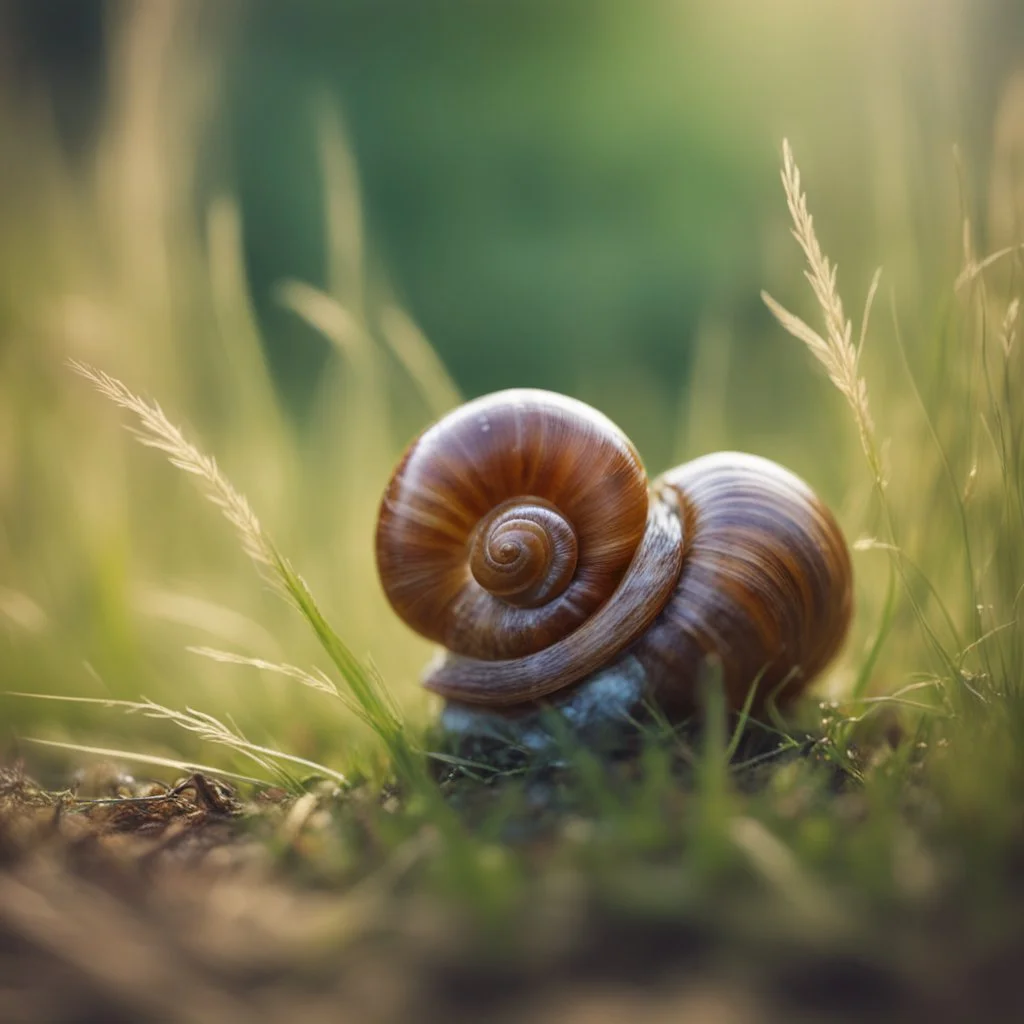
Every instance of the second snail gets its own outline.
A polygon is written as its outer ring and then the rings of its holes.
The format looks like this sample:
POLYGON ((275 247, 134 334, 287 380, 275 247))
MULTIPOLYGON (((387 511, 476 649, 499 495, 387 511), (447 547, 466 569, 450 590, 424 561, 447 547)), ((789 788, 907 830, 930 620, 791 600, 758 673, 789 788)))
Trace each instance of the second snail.
POLYGON ((611 694, 628 714, 636 703, 652 704, 674 722, 689 716, 699 705, 698 683, 711 662, 732 710, 743 707, 752 688, 755 711, 770 700, 782 707, 804 690, 840 649, 851 618, 852 574, 847 544, 831 512, 801 479, 770 460, 735 452, 713 453, 676 467, 649 483, 639 455, 625 434, 606 417, 579 401, 541 390, 508 390, 471 401, 444 417, 413 441, 395 470, 381 501, 376 538, 377 565, 385 593, 398 615, 417 632, 441 645, 446 653, 428 669, 423 685, 447 699, 449 709, 514 718, 547 703, 578 710, 611 694))

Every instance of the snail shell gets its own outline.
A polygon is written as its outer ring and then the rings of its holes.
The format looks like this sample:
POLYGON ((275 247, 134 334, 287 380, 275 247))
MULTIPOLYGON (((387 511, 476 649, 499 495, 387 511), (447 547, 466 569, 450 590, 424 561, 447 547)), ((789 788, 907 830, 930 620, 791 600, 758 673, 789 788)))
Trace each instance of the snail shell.
POLYGON ((573 685, 628 652, 644 670, 648 696, 669 713, 685 714, 695 706, 697 680, 708 659, 717 659, 729 704, 741 708, 755 682, 757 698, 783 702, 799 693, 839 650, 851 616, 852 573, 847 545, 832 515, 805 483, 784 468, 757 456, 727 451, 702 457, 667 472, 649 485, 639 454, 625 435, 604 416, 578 401, 539 390, 510 390, 469 402, 435 424, 412 443, 391 478, 381 504, 375 543, 379 573, 388 600, 406 623, 450 652, 426 674, 424 685, 450 700, 502 708, 539 700, 573 685))

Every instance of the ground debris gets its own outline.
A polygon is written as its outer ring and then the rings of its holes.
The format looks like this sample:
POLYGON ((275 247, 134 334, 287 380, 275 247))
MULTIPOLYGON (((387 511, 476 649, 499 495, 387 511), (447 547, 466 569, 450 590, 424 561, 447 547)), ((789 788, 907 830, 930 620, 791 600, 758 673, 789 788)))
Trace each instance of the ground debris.
POLYGON ((8 766, 0 765, 0 815, 12 810, 20 810, 30 807, 53 806, 58 797, 42 788, 33 780, 25 774, 23 762, 18 761, 8 766))
POLYGON ((213 836, 218 846, 231 840, 236 831, 229 824, 245 814, 245 805, 225 783, 196 773, 171 784, 136 780, 105 767, 100 771, 91 771, 87 779, 79 775, 73 788, 51 791, 42 787, 26 774, 20 763, 0 768, 0 858, 6 863, 35 854, 40 847, 54 846, 80 849, 87 846, 121 851, 127 857, 153 856, 155 851, 209 848, 213 836))
MULTIPOLYGON (((1024 933, 1016 930, 993 948, 966 957, 961 934, 951 927, 908 930, 906 956, 894 945, 800 933, 783 903, 752 914, 743 885, 713 901, 692 903, 685 876, 670 862, 618 864, 611 889, 590 886, 586 874, 550 867, 572 842, 586 848, 591 821, 564 816, 560 832, 526 836, 525 860, 538 877, 530 899, 507 909, 499 930, 473 920, 451 899, 410 882, 440 849, 437 830, 422 828, 389 845, 373 845, 375 829, 399 826, 401 814, 380 807, 397 796, 368 787, 345 794, 313 791, 297 797, 276 790, 243 795, 206 776, 189 776, 172 785, 137 781, 114 772, 79 781, 74 790, 47 792, 15 765, 0 771, 0 1021, 233 1022, 457 1022, 717 1020, 739 1024, 788 1020, 1015 1020, 1017 967, 1024 952, 1024 933), (645 894, 651 907, 645 912, 629 893, 645 894), (362 846, 360 866, 351 867, 355 846, 362 846)), ((626 760, 613 768, 627 777, 639 769, 626 760)), ((545 789, 545 814, 558 817, 545 789)))

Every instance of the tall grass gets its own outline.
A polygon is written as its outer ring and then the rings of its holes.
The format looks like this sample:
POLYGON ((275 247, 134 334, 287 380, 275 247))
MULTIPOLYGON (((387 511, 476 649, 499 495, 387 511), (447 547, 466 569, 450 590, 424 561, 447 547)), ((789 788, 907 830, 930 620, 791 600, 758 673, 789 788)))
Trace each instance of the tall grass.
MULTIPOLYGON (((21 237, 39 277, 18 282, 0 386, 8 438, 2 461, 5 572, 0 611, 6 625, 4 689, 61 694, 209 717, 261 756, 277 749, 345 776, 362 757, 383 766, 354 723, 360 717, 383 742, 384 766, 413 774, 415 725, 429 717, 415 681, 430 652, 391 615, 376 580, 370 539, 379 495, 404 442, 417 429, 458 402, 460 393, 433 348, 380 279, 366 274, 357 180, 338 117, 326 106, 319 117, 330 269, 323 287, 282 281, 275 298, 319 335, 329 355, 305 429, 283 407, 268 369, 244 270, 241 211, 224 191, 212 196, 200 231, 188 215, 202 96, 155 83, 210 80, 210 65, 173 22, 141 10, 123 24, 114 66, 130 102, 115 111, 101 139, 95 173, 81 183, 43 132, 21 123, 28 150, 53 176, 39 190, 49 220, 46 238, 21 237), (227 519, 267 586, 224 541, 224 530, 172 476, 138 455, 67 369, 69 360, 133 419, 142 439, 192 476, 227 519), (158 396, 174 417, 136 391, 158 396), (286 615, 280 590, 300 614, 286 615)), ((898 290, 885 302, 878 272, 870 280, 858 328, 846 313, 835 265, 825 254, 789 144, 783 146, 783 193, 822 328, 764 296, 779 322, 806 346, 846 403, 868 473, 840 458, 850 497, 837 503, 857 547, 859 617, 853 641, 822 690, 852 702, 841 717, 844 726, 891 704, 871 700, 923 684, 912 696, 944 713, 970 714, 971 703, 1017 700, 1024 671, 1020 537, 1024 528, 1020 347, 1021 251, 1010 241, 988 256, 976 255, 968 216, 962 263, 926 292, 927 310, 901 308, 898 290)), ((711 323, 678 417, 686 445, 716 446, 755 446, 760 425, 722 411, 730 380, 728 332, 711 323), (714 404, 717 427, 698 415, 714 404)), ((7 702, 13 720, 63 741, 87 725, 7 702)), ((834 458, 811 425, 789 444, 811 468, 835 476, 834 458)), ((195 758, 192 736, 145 733, 153 757, 195 758)), ((95 716, 87 729, 122 737, 125 727, 95 716)), ((799 385, 778 381, 780 396, 800 393, 799 385)))
MULTIPOLYGON (((222 474, 214 459, 200 452, 165 415, 158 404, 146 402, 109 374, 75 362, 71 366, 94 385, 99 393, 134 416, 138 425, 132 430, 143 445, 165 453, 172 465, 197 479, 203 492, 234 529, 244 551, 269 582, 280 590, 309 624, 328 657, 342 677, 352 698, 346 704, 383 740, 392 759, 407 778, 412 778, 412 757, 401 721, 376 671, 360 662, 328 623, 305 582, 265 532, 249 503, 222 474)), ((205 737, 251 754, 255 751, 238 736, 211 717, 189 712, 185 717, 167 711, 163 716, 205 737)), ((236 663, 279 673, 338 699, 344 699, 323 673, 312 675, 290 666, 219 654, 213 660, 231 660, 236 663)), ((142 705, 131 703, 130 707, 158 717, 166 710, 150 703, 142 705)), ((262 749, 256 751, 261 757, 267 753, 262 749)))
MULTIPOLYGON (((944 390, 934 408, 923 396, 893 304, 893 364, 899 356, 905 391, 915 398, 917 430, 895 439, 918 463, 910 484, 920 490, 915 502, 896 508, 868 405, 868 386, 860 368, 870 312, 879 281, 878 271, 870 284, 858 342, 853 344, 853 324, 845 317, 837 285, 837 269, 822 252, 789 142, 783 145, 782 181, 796 239, 809 265, 805 272, 825 323, 824 337, 763 292, 763 299, 782 326, 806 345, 846 401, 868 463, 887 534, 885 542, 863 545, 888 551, 934 666, 914 688, 931 687, 949 710, 961 718, 981 703, 989 720, 1017 725, 1024 703, 1024 652, 1021 611, 1024 523, 1019 495, 1024 464, 1020 409, 1016 397, 1020 384, 1019 361, 1012 359, 1022 277, 1017 267, 1005 276, 997 298, 986 285, 985 273, 1000 261, 1019 255, 1019 247, 1008 246, 980 260, 974 255, 969 218, 964 217, 964 269, 946 285, 954 297, 949 330, 956 346, 945 367, 944 390), (900 516, 922 516, 931 528, 923 534, 923 554, 913 556, 901 546, 900 516), (972 421, 976 416, 989 443, 980 450, 972 421), (948 415, 957 408, 965 409, 966 421, 948 415), (996 333, 989 326, 990 317, 1002 326, 996 333), (964 574, 958 586, 955 572, 964 574)), ((864 661, 873 669, 892 623, 892 600, 888 597, 876 639, 864 661)), ((867 680, 863 672, 852 696, 859 697, 867 680)))
MULTIPOLYGON (((270 375, 245 279, 241 214, 231 197, 214 191, 203 226, 188 213, 203 102, 194 85, 211 81, 207 55, 187 29, 194 12, 184 8, 168 19, 139 8, 118 25, 112 75, 134 102, 114 106, 91 174, 66 165, 39 109, 3 112, 23 141, 26 165, 46 168, 51 176, 26 193, 39 207, 11 220, 4 251, 20 247, 39 277, 27 280, 21 265, 9 280, 14 305, 5 312, 0 402, 5 422, 1 450, 4 688, 136 700, 140 693, 169 708, 193 701, 216 715, 233 715, 245 733, 294 750, 358 762, 368 749, 359 716, 383 736, 392 760, 405 750, 397 711, 381 698, 377 672, 389 677, 404 715, 425 701, 414 683, 429 649, 394 619, 377 583, 369 538, 386 475, 415 428, 458 401, 457 391, 410 318, 396 309, 385 288, 363 278, 357 186, 340 132, 327 110, 322 117, 322 155, 330 216, 330 292, 289 283, 280 297, 322 335, 328 363, 305 429, 285 409, 270 375), (248 572, 218 526, 173 478, 122 445, 114 419, 100 415, 88 390, 76 385, 68 363, 102 366, 87 372, 104 393, 135 416, 141 436, 192 475, 227 517, 263 577, 248 572), (315 681, 325 660, 350 685, 356 716, 325 687, 304 697, 283 679, 280 666, 294 660, 315 681), (140 400, 116 378, 126 378, 174 408, 219 458, 200 453, 156 404, 140 400), (213 647, 234 657, 235 668, 187 653, 189 647, 213 647), (222 464, 253 498, 252 506, 227 482, 222 464), (274 590, 284 591, 301 614, 290 617, 274 590), (327 623, 344 622, 348 648, 327 623)), ((28 705, 4 702, 9 721, 59 737, 86 727, 79 715, 61 720, 28 705)), ((150 745, 195 748, 188 737, 142 731, 150 745)), ((93 718, 90 732, 124 734, 107 718, 93 718)))

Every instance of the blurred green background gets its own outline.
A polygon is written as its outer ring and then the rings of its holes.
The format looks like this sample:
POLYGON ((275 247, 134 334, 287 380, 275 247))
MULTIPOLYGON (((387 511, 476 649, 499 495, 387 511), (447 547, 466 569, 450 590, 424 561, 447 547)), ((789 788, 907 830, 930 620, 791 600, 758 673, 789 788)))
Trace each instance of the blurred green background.
MULTIPOLYGON (((603 405, 627 410, 636 391, 664 409, 688 376, 696 332, 709 321, 723 321, 741 344, 769 323, 757 292, 783 275, 776 165, 781 137, 788 134, 804 164, 854 276, 898 241, 918 254, 948 237, 949 219, 937 216, 936 190, 948 185, 954 142, 972 154, 972 171, 983 181, 999 93, 1022 55, 1024 8, 1013 0, 904 0, 898 3, 710 2, 407 2, 301 2, 181 5, 163 46, 189 50, 212 81, 172 83, 173 64, 154 88, 206 90, 209 102, 196 118, 198 182, 191 196, 201 211, 214 189, 232 189, 243 207, 247 272, 277 378, 302 409, 326 353, 322 339, 305 337, 274 300, 273 286, 285 277, 326 285, 324 175, 318 155, 318 120, 326 99, 343 115, 359 172, 371 261, 422 327, 463 389, 471 395, 517 383, 600 392, 603 405)), ((63 144, 84 167, 119 86, 106 64, 116 27, 137 3, 9 3, 10 101, 40 89, 48 96, 63 144)), ((674 454, 659 425, 641 424, 643 446, 659 464, 674 454)))
MULTIPOLYGON (((710 448, 741 447, 780 459, 807 477, 837 508, 851 539, 867 530, 868 481, 845 412, 803 350, 777 327, 758 297, 763 287, 809 319, 813 316, 777 175, 783 136, 793 143, 825 246, 841 266, 840 286, 855 316, 876 265, 885 263, 883 294, 898 296, 925 391, 941 385, 942 363, 929 348, 944 286, 960 266, 964 214, 981 253, 1004 244, 1021 199, 1000 176, 1021 140, 1024 7, 1018 0, 643 0, 505 0, 326 0, 199 2, 8 0, 0 5, 0 545, 2 688, 198 701, 303 750, 329 744, 339 726, 281 684, 183 654, 186 644, 208 643, 302 663, 315 656, 306 636, 232 548, 228 530, 155 456, 131 448, 111 411, 64 367, 69 356, 97 363, 161 402, 247 494, 358 652, 370 651, 405 705, 421 707, 414 677, 428 651, 393 620, 375 585, 370 541, 377 498, 403 443, 454 400, 450 383, 430 360, 426 337, 464 397, 518 384, 565 390, 601 408, 632 436, 653 472, 710 448)), ((906 407, 873 344, 866 357, 884 437, 907 434, 906 407)), ((860 558, 860 616, 849 659, 863 649, 886 566, 860 558)), ((70 711, 6 703, 12 727, 60 730, 70 711)))

